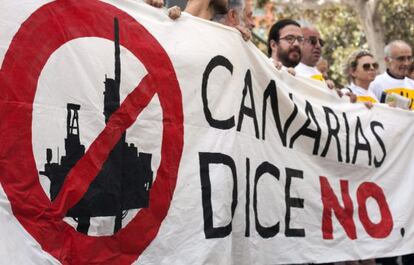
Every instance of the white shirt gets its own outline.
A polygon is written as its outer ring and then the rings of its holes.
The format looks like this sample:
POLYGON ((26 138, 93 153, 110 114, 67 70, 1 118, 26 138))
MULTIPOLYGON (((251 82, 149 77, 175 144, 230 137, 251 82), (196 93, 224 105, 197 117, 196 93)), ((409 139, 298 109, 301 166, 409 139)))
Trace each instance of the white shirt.
POLYGON ((299 76, 310 78, 315 80, 324 81, 325 81, 322 74, 316 67, 312 67, 304 64, 300 62, 295 68, 296 75, 299 76))
POLYGON ((414 98, 414 81, 406 77, 403 79, 398 79, 391 77, 386 71, 382 74, 377 76, 373 82, 372 81, 369 87, 369 90, 372 91, 379 100, 381 99, 382 92, 391 93, 395 93, 403 96, 413 100, 414 98))
POLYGON ((365 89, 356 85, 352 82, 347 88, 349 88, 357 97, 357 102, 367 102, 378 103, 379 101, 375 94, 371 91, 369 89, 365 89))

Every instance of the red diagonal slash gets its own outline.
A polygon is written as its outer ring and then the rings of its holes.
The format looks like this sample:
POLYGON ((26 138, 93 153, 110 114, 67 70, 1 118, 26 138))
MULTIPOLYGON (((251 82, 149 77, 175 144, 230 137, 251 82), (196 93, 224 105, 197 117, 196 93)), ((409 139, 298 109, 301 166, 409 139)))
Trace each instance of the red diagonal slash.
POLYGON ((57 216, 63 217, 69 209, 73 207, 83 196, 87 191, 91 183, 99 173, 104 163, 107 159, 110 153, 122 135, 136 120, 140 112, 145 108, 156 92, 155 83, 149 75, 146 75, 140 83, 126 98, 118 109, 110 118, 104 129, 90 146, 85 154, 70 171, 66 177, 66 180, 52 206, 53 210, 57 216))

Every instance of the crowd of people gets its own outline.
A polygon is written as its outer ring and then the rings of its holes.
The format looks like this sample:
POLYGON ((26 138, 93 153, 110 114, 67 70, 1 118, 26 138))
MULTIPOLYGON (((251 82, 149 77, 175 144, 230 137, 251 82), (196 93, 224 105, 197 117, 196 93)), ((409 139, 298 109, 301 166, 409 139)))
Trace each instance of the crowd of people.
MULTIPOLYGON (((277 69, 285 70, 294 75, 317 80, 324 83, 328 88, 337 90, 340 95, 346 94, 350 96, 351 102, 364 102, 370 108, 375 103, 385 102, 389 105, 406 109, 414 108, 413 104, 414 94, 414 69, 412 49, 408 43, 402 40, 393 40, 385 46, 385 58, 377 58, 367 50, 358 50, 350 55, 344 65, 344 72, 349 83, 343 88, 336 88, 335 84, 328 77, 328 64, 322 57, 322 48, 325 43, 318 30, 310 24, 302 25, 291 19, 283 19, 278 21, 271 27, 268 37, 268 54, 269 58, 277 69), (378 73, 379 65, 378 60, 385 59, 386 69, 382 74, 378 73)), ((249 40, 251 36, 251 31, 254 26, 253 19, 253 0, 188 0, 185 11, 191 15, 210 20, 238 29, 245 40, 249 40)), ((364 264, 369 265, 377 264, 390 265, 397 265, 397 256, 388 258, 372 259, 357 261, 346 261, 346 265, 364 264)), ((414 254, 409 254, 401 257, 402 265, 414 265, 414 254)), ((177 19, 181 13, 180 8, 174 7, 169 9, 169 16, 173 19, 177 19)), ((149 3, 159 7, 162 0, 145 0, 149 3)))
MULTIPOLYGON (((276 68, 288 71, 294 75, 315 79, 325 83, 330 89, 336 89, 340 95, 349 95, 351 102, 364 102, 369 108, 374 103, 382 102, 392 106, 408 109, 414 107, 413 101, 414 97, 414 67, 411 46, 402 40, 393 40, 385 46, 385 58, 377 58, 367 50, 354 51, 345 62, 344 73, 349 82, 344 88, 337 88, 334 83, 327 75, 328 69, 327 61, 322 58, 322 49, 325 43, 321 37, 320 32, 310 24, 302 24, 290 19, 283 19, 276 22, 271 28, 268 35, 268 55, 276 68), (385 59, 386 71, 378 75, 378 59, 385 59)), ((251 32, 254 26, 253 15, 253 0, 188 0, 185 10, 188 14, 202 18, 215 21, 237 29, 241 32, 243 39, 248 40, 252 37, 251 32)), ((177 19, 180 15, 181 9, 174 7, 169 10, 170 18, 177 19)), ((151 1, 162 1, 160 0, 147 0, 151 1)))
MULTIPOLYGON (((372 103, 377 103, 382 102, 394 106, 406 109, 412 109, 414 96, 413 63, 412 50, 409 44, 402 40, 394 40, 385 46, 385 59, 386 69, 384 73, 378 74, 379 63, 373 54, 366 50, 357 50, 349 56, 345 64, 344 73, 348 80, 349 84, 339 91, 343 93, 350 95, 352 99, 358 102, 366 102, 368 106, 372 106, 372 103)), ((293 74, 318 80, 326 83, 328 87, 335 88, 335 84, 329 80, 326 74, 326 64, 321 57, 321 50, 324 44, 317 29, 310 25, 301 25, 296 21, 288 19, 283 19, 275 23, 270 30, 268 44, 268 55, 274 63, 276 67, 284 67, 294 69, 293 74), (325 69, 319 69, 318 67, 325 67, 325 69)))
MULTIPOLYGON (((370 108, 373 103, 384 102, 390 105, 406 109, 411 109, 414 96, 414 82, 413 77, 414 67, 411 46, 402 40, 394 40, 385 46, 385 59, 386 69, 384 73, 378 74, 379 65, 374 55, 366 50, 357 50, 349 56, 345 64, 344 71, 349 83, 345 88, 341 89, 341 93, 347 93, 353 101, 366 102, 370 108)), ((292 19, 284 19, 276 22, 270 30, 268 40, 268 56, 278 69, 291 69, 292 74, 325 82, 330 89, 336 89, 334 83, 327 78, 326 64, 321 57, 321 52, 324 42, 318 30, 311 25, 301 25, 292 19)), ((388 258, 374 259, 359 261, 346 261, 345 265, 370 264, 397 265, 397 256, 388 258)), ((414 265, 414 254, 401 256, 402 265, 414 265)))

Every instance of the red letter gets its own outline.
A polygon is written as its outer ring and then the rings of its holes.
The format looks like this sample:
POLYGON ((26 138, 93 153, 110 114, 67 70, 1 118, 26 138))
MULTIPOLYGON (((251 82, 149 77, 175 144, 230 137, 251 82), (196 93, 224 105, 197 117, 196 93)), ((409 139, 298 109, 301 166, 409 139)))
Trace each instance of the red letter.
POLYGON ((357 199, 359 207, 358 211, 360 220, 366 231, 371 237, 376 238, 384 238, 388 236, 391 232, 393 228, 393 219, 383 191, 379 186, 374 183, 370 182, 363 182, 359 187, 357 191, 357 199), (366 202, 369 197, 375 199, 379 207, 381 215, 381 221, 377 224, 372 223, 368 215, 366 206, 366 202))
POLYGON ((355 224, 353 220, 353 204, 349 194, 348 181, 344 180, 340 180, 342 198, 344 203, 345 207, 341 207, 336 196, 329 183, 326 177, 320 176, 321 195, 323 206, 322 230, 324 239, 333 239, 332 211, 333 210, 338 220, 344 228, 347 235, 350 239, 357 239, 355 224))

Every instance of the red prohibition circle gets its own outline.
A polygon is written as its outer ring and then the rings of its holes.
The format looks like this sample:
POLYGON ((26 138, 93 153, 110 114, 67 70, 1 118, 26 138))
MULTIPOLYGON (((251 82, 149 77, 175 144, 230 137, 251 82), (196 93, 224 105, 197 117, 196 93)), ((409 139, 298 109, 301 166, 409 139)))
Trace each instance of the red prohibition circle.
POLYGON ((135 261, 156 236, 160 226, 168 211, 175 187, 183 146, 183 116, 182 97, 174 69, 168 56, 156 39, 140 24, 126 13, 109 4, 93 0, 83 1, 57 0, 38 9, 23 23, 14 37, 4 58, 0 73, 0 144, 0 180, 11 204, 13 213, 23 226, 44 249, 64 264, 129 264, 135 261), (105 128, 91 145, 80 161, 71 169, 57 198, 51 203, 41 187, 32 149, 32 119, 33 103, 40 74, 48 59, 57 49, 69 41, 79 38, 95 37, 113 40, 113 25, 114 17, 118 18, 119 24, 120 44, 134 54, 146 67, 148 74, 123 102, 119 108, 111 117, 105 128), (163 130, 161 148, 161 161, 150 194, 149 208, 141 209, 134 218, 126 226, 112 236, 93 237, 79 233, 62 220, 65 213, 81 199, 113 148, 125 130, 134 123, 138 116, 156 93, 161 104, 163 119, 163 130))

